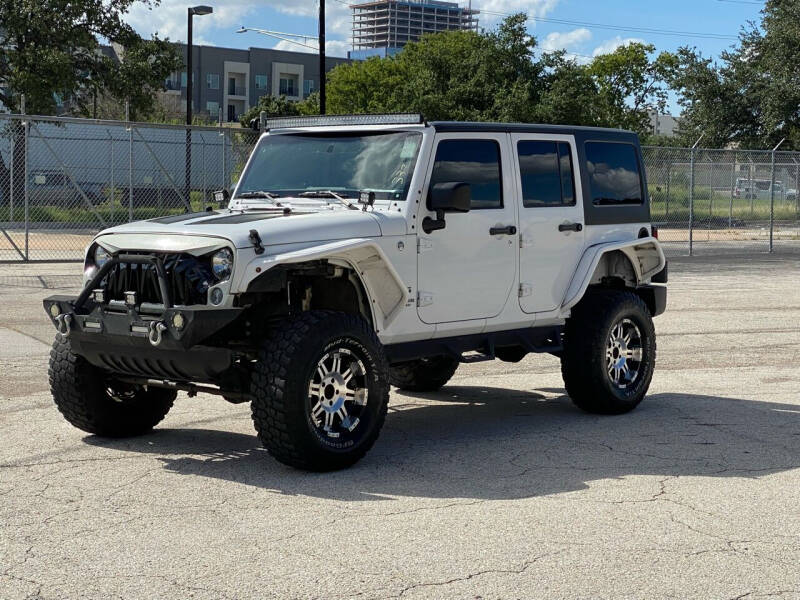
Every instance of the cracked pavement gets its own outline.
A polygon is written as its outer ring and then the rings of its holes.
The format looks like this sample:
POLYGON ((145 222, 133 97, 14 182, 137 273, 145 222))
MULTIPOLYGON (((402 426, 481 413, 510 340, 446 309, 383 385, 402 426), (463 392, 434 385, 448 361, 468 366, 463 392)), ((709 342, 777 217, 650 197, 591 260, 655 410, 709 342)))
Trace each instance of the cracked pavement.
POLYGON ((797 256, 682 260, 672 262, 668 313, 657 318, 658 364, 649 397, 634 413, 615 418, 581 414, 565 396, 556 358, 536 355, 516 364, 495 362, 463 366, 440 393, 411 395, 393 392, 385 429, 373 450, 354 469, 332 474, 307 474, 277 464, 261 449, 254 434, 247 405, 231 405, 215 396, 181 397, 156 432, 136 439, 112 440, 90 436, 66 424, 51 402, 47 384, 47 354, 54 333, 40 306, 42 296, 70 292, 78 282, 79 265, 0 265, 0 364, 0 599, 293 598, 800 598, 800 263, 797 256))

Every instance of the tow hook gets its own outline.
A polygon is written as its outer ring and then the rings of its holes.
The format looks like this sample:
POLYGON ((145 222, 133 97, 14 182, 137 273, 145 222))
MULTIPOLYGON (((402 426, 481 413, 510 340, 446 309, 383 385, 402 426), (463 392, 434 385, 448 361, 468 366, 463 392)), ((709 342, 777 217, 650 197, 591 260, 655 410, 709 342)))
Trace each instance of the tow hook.
POLYGON ((167 326, 162 322, 158 321, 154 321, 149 323, 148 328, 148 339, 151 345, 155 347, 161 344, 162 338, 162 333, 167 330, 167 326))
POLYGON ((60 314, 55 317, 55 323, 57 331, 65 337, 69 336, 71 332, 71 328, 72 316, 69 314, 60 314))

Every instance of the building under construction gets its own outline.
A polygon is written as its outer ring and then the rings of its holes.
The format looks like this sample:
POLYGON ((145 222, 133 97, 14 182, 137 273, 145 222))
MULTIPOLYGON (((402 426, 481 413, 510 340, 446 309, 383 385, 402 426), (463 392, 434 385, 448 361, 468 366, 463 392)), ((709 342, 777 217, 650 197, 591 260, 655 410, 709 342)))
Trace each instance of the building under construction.
POLYGON ((435 0, 374 0, 351 5, 353 22, 352 29, 353 49, 348 56, 353 59, 363 59, 373 56, 390 56, 398 51, 409 42, 419 40, 423 34, 454 30, 466 30, 477 31, 479 11, 471 9, 471 3, 465 8, 453 2, 446 2, 435 0))

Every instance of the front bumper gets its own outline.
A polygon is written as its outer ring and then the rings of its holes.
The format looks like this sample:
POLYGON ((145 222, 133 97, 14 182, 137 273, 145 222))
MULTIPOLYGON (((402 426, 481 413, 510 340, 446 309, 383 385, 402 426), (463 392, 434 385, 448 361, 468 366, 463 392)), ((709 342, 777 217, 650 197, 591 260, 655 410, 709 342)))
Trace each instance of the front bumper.
POLYGON ((44 299, 43 304, 48 317, 61 334, 69 337, 73 351, 94 365, 113 372, 135 376, 183 381, 214 382, 230 369, 237 357, 227 348, 202 344, 241 315, 243 308, 224 308, 202 305, 186 307, 172 305, 164 278, 163 265, 157 264, 163 304, 136 304, 129 306, 119 302, 97 301, 91 291, 99 285, 109 268, 109 264, 127 261, 159 261, 157 257, 132 257, 118 256, 112 258, 77 297, 56 295, 44 299))
POLYGON ((204 341, 235 320, 241 313, 241 308, 223 309, 208 307, 175 307, 163 310, 161 314, 143 314, 133 307, 122 313, 91 301, 80 307, 76 307, 76 298, 67 296, 50 296, 43 301, 45 310, 58 331, 69 337, 72 350, 96 366, 117 373, 169 380, 214 382, 230 369, 236 357, 230 349, 202 345, 204 341), (184 322, 180 329, 175 327, 173 317, 179 313, 184 322))

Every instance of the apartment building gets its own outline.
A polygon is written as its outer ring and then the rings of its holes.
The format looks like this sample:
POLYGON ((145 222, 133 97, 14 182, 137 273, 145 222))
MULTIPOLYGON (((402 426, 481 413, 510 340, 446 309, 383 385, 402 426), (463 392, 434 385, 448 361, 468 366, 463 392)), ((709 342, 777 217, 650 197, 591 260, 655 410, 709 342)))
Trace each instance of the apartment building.
POLYGON ((456 3, 436 0, 373 0, 350 5, 352 12, 352 26, 353 50, 348 53, 349 58, 362 60, 372 56, 386 57, 396 53, 409 42, 416 41, 424 34, 455 30, 477 31, 479 11, 472 9, 470 1, 465 8, 456 3))
MULTIPOLYGON (((223 122, 234 122, 264 95, 285 96, 291 100, 303 100, 319 88, 319 56, 314 54, 250 47, 246 50, 209 46, 194 46, 193 51, 193 111, 197 114, 204 114, 215 120, 221 114, 223 122)), ((187 71, 174 72, 165 82, 166 96, 174 96, 174 102, 185 107, 186 97, 187 71)), ((349 60, 341 58, 326 57, 326 72, 349 60)), ((178 44, 186 65, 186 44, 178 44)))

